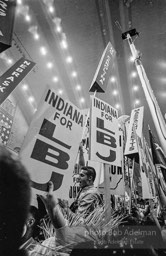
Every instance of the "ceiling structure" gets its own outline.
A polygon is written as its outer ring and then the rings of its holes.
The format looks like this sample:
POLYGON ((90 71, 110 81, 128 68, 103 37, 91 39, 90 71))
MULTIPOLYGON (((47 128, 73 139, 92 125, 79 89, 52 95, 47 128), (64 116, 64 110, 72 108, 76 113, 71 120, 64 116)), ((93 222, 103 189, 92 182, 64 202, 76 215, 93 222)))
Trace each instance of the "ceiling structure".
POLYGON ((15 127, 19 126, 24 137, 29 125, 40 102, 41 97, 48 86, 53 87, 63 98, 68 99, 73 103, 82 109, 90 107, 90 97, 89 88, 103 52, 108 42, 111 42, 116 52, 116 57, 113 69, 105 93, 97 93, 97 97, 101 98, 114 107, 118 109, 119 115, 130 115, 131 111, 134 107, 144 106, 145 114, 145 131, 148 124, 155 130, 147 102, 134 63, 131 59, 131 52, 127 41, 122 40, 122 33, 136 27, 140 37, 134 38, 134 43, 140 54, 143 65, 163 115, 164 116, 166 112, 166 20, 166 1, 160 0, 46 0, 18 0, 17 4, 13 36, 12 47, 0 55, 0 71, 2 75, 13 63, 23 56, 31 60, 36 63, 35 67, 19 85, 10 96, 12 101, 14 101, 18 108, 15 127))

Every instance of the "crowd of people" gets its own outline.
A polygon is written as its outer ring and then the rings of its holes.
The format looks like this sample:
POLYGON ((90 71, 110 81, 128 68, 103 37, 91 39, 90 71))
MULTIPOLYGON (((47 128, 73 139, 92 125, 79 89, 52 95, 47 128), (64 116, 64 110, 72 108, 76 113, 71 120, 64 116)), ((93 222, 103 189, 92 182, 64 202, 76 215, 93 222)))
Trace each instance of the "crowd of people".
POLYGON ((148 255, 166 255, 166 244, 165 211, 163 208, 157 216, 154 207, 148 202, 146 209, 143 213, 138 209, 137 204, 133 204, 130 212, 123 206, 115 209, 111 208, 111 215, 109 219, 105 216, 107 208, 102 197, 99 192, 94 186, 94 182, 96 175, 95 168, 88 166, 83 166, 80 171, 79 178, 80 190, 73 204, 69 206, 62 200, 58 199, 53 191, 55 185, 51 182, 48 183, 48 191, 46 195, 40 196, 40 203, 42 202, 45 208, 45 212, 53 231, 50 237, 45 238, 42 234, 41 222, 41 215, 38 209, 30 204, 31 194, 31 182, 29 174, 19 159, 15 157, 4 147, 0 145, 0 203, 1 207, 0 214, 0 255, 5 256, 22 256, 26 255, 35 256, 44 255, 48 256, 59 255, 94 255, 112 254, 121 255, 142 255, 144 251, 148 255))

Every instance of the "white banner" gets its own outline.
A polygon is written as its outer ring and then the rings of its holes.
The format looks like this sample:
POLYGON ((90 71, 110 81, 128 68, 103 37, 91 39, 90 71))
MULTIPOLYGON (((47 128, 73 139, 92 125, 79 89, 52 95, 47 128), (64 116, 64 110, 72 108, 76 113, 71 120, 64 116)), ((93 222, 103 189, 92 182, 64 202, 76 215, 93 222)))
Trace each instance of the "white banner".
POLYGON ((49 89, 44 95, 38 110, 33 119, 21 150, 21 156, 23 163, 27 168, 30 173, 32 182, 32 187, 35 194, 43 194, 47 189, 47 185, 50 180, 54 183, 54 191, 56 192, 56 196, 65 199, 69 199, 69 188, 72 183, 72 176, 80 142, 85 121, 85 116, 82 111, 72 104, 71 102, 63 100, 53 89, 49 89))
POLYGON ((143 199, 153 199, 154 197, 154 191, 152 191, 152 187, 150 183, 152 181, 150 180, 149 179, 149 163, 145 162, 147 161, 145 151, 143 147, 143 142, 142 144, 141 138, 137 137, 139 157, 139 161, 141 173, 142 189, 142 195, 143 199))
MULTIPOLYGON (((124 169, 122 163, 123 163, 123 159, 122 158, 121 166, 111 165, 103 165, 103 169, 101 170, 102 172, 106 171, 109 173, 110 185, 110 194, 117 195, 119 195, 124 196, 125 192, 124 174, 124 169)), ((121 154, 123 154, 123 141, 122 143, 123 137, 123 132, 121 131, 119 131, 120 136, 119 141, 121 142, 119 150, 121 151, 121 154)), ((104 179, 100 179, 99 189, 103 194, 105 184, 104 181, 104 179)), ((103 176, 104 178, 104 174, 101 173, 101 177, 103 176)))
POLYGON ((127 138, 125 150, 124 154, 126 155, 130 155, 133 154, 138 153, 137 145, 135 135, 134 129, 135 130, 138 136, 141 137, 142 137, 143 118, 144 112, 144 107, 139 107, 141 108, 134 109, 132 110, 131 115, 129 127, 127 135, 127 138))
POLYGON ((119 148, 119 135, 118 118, 118 114, 117 110, 110 105, 103 101, 93 96, 91 96, 91 104, 90 127, 90 160, 108 164, 119 166, 121 166, 121 154, 119 148))

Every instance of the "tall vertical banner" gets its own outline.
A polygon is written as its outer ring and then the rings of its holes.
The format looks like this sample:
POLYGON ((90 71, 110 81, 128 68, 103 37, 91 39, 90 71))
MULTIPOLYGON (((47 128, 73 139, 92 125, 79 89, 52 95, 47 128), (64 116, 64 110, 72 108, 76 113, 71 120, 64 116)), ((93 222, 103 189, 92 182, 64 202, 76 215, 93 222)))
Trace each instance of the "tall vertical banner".
POLYGON ((21 157, 24 164, 30 173, 32 182, 32 186, 34 194, 43 194, 44 191, 47 191, 47 186, 50 179, 54 184, 54 191, 56 192, 56 196, 65 199, 69 199, 69 192, 70 186, 73 182, 72 177, 78 150, 82 135, 83 128, 85 121, 85 116, 82 111, 75 106, 70 102, 65 100, 58 95, 56 93, 53 89, 48 89, 48 91, 44 94, 39 107, 29 128, 28 132, 21 150, 21 157))
POLYGON ((4 1, 0 1, 0 53, 11 47, 12 41, 12 37, 14 22, 15 11, 16 5, 16 0, 2 0, 4 1))
POLYGON ((134 157, 132 156, 138 153, 138 151, 136 139, 136 134, 140 137, 142 137, 143 118, 144 112, 144 107, 138 107, 140 108, 133 109, 131 113, 130 122, 128 130, 127 137, 126 145, 124 154, 129 157, 134 157))
POLYGON ((116 52, 111 43, 109 42, 106 47, 103 53, 99 63, 95 74, 93 79, 89 90, 90 92, 94 92, 96 91, 102 93, 104 93, 106 89, 110 76, 113 66, 115 58, 116 52))
POLYGON ((16 87, 25 77, 33 68, 35 65, 35 63, 22 57, 12 66, 0 77, 0 104, 2 104, 9 95, 16 87))
POLYGON ((90 160, 112 165, 121 166, 121 158, 119 142, 119 135, 118 118, 118 114, 117 110, 110 105, 94 96, 91 96, 91 101, 90 124, 90 160))
MULTIPOLYGON (((114 165, 104 165, 105 168, 102 170, 100 171, 105 172, 107 172, 108 173, 109 183, 110 194, 115 195, 117 195, 124 196, 125 192, 124 172, 123 163, 123 141, 122 141, 123 136, 123 132, 121 131, 119 131, 119 142, 120 140, 119 150, 121 158, 121 164, 120 166, 114 165)), ((105 181, 101 179, 101 181, 98 186, 101 192, 103 193, 105 184, 105 181)), ((102 175, 101 176, 102 178, 102 175)))
POLYGON ((127 33, 127 39, 133 56, 135 60, 135 63, 136 67, 144 92, 152 117, 160 142, 161 145, 166 155, 166 124, 164 119, 157 101, 152 89, 149 81, 143 66, 139 54, 138 56, 138 51, 137 51, 130 35, 130 33, 127 33))
POLYGON ((137 137, 137 144, 139 155, 139 161, 141 173, 142 189, 142 195, 143 199, 152 199, 154 196, 154 192, 152 191, 152 187, 149 180, 149 168, 146 167, 149 167, 147 162, 146 161, 146 155, 144 149, 143 144, 140 137, 136 135, 137 137))

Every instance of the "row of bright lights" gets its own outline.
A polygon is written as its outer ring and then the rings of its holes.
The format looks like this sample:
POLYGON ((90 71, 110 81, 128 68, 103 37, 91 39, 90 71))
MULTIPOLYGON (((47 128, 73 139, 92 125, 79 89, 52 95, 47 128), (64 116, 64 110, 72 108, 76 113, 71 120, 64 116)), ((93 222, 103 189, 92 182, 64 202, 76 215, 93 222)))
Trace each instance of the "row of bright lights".
MULTIPOLYGON (((68 45, 66 39, 63 39, 60 44, 62 49, 67 49, 68 47, 68 45)), ((43 56, 47 55, 47 49, 43 46, 41 47, 40 48, 40 52, 43 56)), ((69 55, 66 59, 66 63, 71 63, 73 62, 73 58, 70 56, 69 55)), ((53 63, 48 61, 46 65, 48 69, 52 69, 53 67, 53 63)), ((32 21, 31 20, 31 18, 29 14, 26 14, 25 16, 25 20, 28 22, 32 21)), ((55 10, 54 10, 53 6, 50 5, 48 8, 48 10, 50 13, 54 13, 55 10)), ((57 25, 56 28, 56 32, 60 33, 61 31, 62 33, 62 29, 60 25, 57 25)), ((37 32, 33 34, 35 40, 38 40, 40 37, 38 33, 37 32)), ((78 72, 74 71, 71 73, 71 77, 75 78, 77 77, 77 73, 78 72)), ((137 74, 134 70, 131 74, 131 77, 134 78, 138 75, 137 74)), ((75 89, 78 91, 82 90, 80 85, 76 85, 75 89)), ((54 76, 52 80, 55 82, 57 82, 59 81, 58 77, 54 76)), ((111 77, 110 81, 113 83, 116 81, 115 77, 111 77)), ((116 90, 114 90, 113 93, 114 96, 118 95, 118 91, 116 90)), ((135 85, 133 88, 134 91, 136 91, 138 90, 138 86, 135 85)), ((118 109, 121 107, 119 106, 121 105, 117 104, 114 106, 118 109)), ((86 100, 83 98, 81 98, 80 101, 81 102, 83 103, 86 100)), ((130 61, 134 62, 134 59, 131 55, 130 60, 130 61)), ((63 90, 59 89, 59 94, 62 94, 63 92, 63 90)), ((137 100, 136 99, 135 104, 139 104, 139 100, 137 100)), ((29 101, 33 101, 31 97, 29 100, 29 101)), ((23 2, 20 0, 19 3, 20 4, 23 2)))
MULTIPOLYGON (((40 50, 41 55, 46 56, 48 51, 47 51, 46 47, 42 46, 41 45, 40 50)), ((60 44, 62 49, 66 49, 68 48, 68 44, 67 44, 66 40, 63 39, 60 44)), ((66 61, 67 64, 73 63, 73 58, 71 56, 67 56, 65 61, 66 61)), ((39 35, 36 30, 34 34, 33 32, 33 36, 35 40, 39 40, 40 39, 40 35, 39 35)), ((52 69, 54 66, 52 62, 47 62, 46 66, 48 69, 52 69)), ((25 21, 30 22, 31 20, 31 18, 29 14, 26 14, 25 17, 25 21)), ((74 71, 71 73, 71 77, 73 78, 76 78, 78 75, 76 71, 74 71)), ((56 25, 56 32, 60 33, 62 30, 62 29, 59 24, 57 27, 56 25)), ((50 13, 54 13, 54 8, 51 6, 50 5, 48 9, 50 13)), ((77 84, 75 88, 77 91, 81 91, 81 85, 77 84)), ((57 83, 59 80, 59 79, 56 75, 52 80, 57 83)), ((85 100, 86 99, 82 98, 80 100, 81 103, 85 102, 85 100)), ((59 92, 59 94, 62 94, 63 92, 64 91, 60 89, 59 92)), ((19 1, 19 4, 22 4, 22 1, 19 1)))

